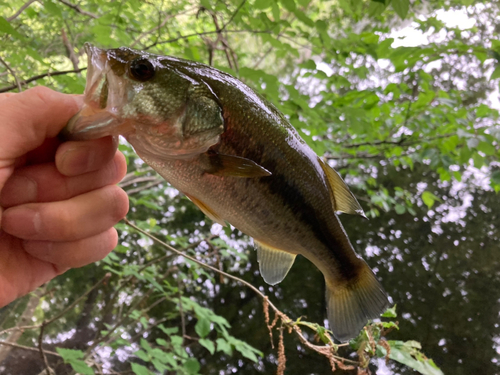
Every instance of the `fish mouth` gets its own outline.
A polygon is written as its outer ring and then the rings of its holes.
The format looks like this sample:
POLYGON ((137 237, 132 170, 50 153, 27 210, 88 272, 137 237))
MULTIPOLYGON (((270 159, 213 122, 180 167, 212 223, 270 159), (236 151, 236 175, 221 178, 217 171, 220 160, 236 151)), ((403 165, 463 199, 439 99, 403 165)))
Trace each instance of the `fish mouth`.
POLYGON ((120 119, 119 110, 126 102, 127 98, 127 94, 123 78, 118 76, 113 72, 109 54, 107 50, 101 49, 89 43, 85 43, 84 48, 87 54, 88 60, 88 66, 85 91, 84 94, 84 104, 81 110, 75 115, 70 120, 59 136, 64 140, 68 140, 75 141, 95 139, 111 135, 114 136, 129 133, 134 130, 129 121, 120 119))

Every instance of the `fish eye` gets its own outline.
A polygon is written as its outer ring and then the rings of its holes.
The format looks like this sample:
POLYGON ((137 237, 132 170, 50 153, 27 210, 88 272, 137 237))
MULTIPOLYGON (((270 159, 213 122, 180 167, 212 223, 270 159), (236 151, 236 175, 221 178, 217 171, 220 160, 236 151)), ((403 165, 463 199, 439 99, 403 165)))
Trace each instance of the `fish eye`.
POLYGON ((132 61, 129 68, 130 73, 132 78, 138 81, 143 82, 147 81, 153 78, 155 74, 155 68, 152 63, 148 60, 144 58, 139 58, 132 61))

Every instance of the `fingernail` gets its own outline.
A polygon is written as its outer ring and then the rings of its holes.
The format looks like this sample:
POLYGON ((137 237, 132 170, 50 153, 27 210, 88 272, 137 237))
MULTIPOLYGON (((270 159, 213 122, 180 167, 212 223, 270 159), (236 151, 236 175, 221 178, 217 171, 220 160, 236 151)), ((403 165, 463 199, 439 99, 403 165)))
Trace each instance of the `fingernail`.
POLYGON ((7 181, 2 191, 0 202, 5 206, 12 206, 21 204, 26 203, 36 202, 37 198, 37 183, 32 179, 28 177, 20 175, 14 175, 7 181))
POLYGON ((4 230, 10 234, 22 238, 28 238, 40 233, 42 224, 39 212, 30 208, 20 207, 14 207, 6 210, 3 215, 2 220, 3 221, 2 225, 4 230))
POLYGON ((76 175, 85 173, 90 171, 92 153, 90 151, 88 147, 81 145, 80 146, 73 148, 68 149, 62 156, 62 159, 60 167, 62 173, 68 175, 76 175))

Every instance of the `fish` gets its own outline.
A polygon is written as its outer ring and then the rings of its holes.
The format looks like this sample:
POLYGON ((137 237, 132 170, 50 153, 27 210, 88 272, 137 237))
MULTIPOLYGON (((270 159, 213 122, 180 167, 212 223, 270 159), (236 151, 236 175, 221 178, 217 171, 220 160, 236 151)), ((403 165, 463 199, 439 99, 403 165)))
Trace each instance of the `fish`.
POLYGON ((128 48, 102 49, 87 43, 84 47, 89 58, 83 108, 69 122, 61 134, 66 140, 84 140, 121 135, 132 145, 137 155, 174 187, 187 196, 206 216, 223 226, 230 224, 253 239, 262 276, 268 284, 275 285, 283 280, 292 266, 297 255, 303 255, 322 272, 325 282, 328 325, 337 341, 344 342, 356 337, 368 320, 378 318, 389 305, 387 294, 369 266, 355 251, 338 217, 338 212, 366 217, 361 206, 337 171, 315 154, 281 112, 271 103, 237 78, 205 64, 128 48))

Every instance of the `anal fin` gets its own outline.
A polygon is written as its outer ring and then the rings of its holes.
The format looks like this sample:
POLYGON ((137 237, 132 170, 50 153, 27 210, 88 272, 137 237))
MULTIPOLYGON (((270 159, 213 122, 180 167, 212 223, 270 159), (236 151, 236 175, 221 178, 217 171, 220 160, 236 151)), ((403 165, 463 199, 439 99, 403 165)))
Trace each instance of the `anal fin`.
POLYGON ((257 250, 258 259, 260 272, 267 284, 274 285, 280 283, 288 273, 294 262, 296 255, 266 245, 254 239, 254 243, 257 250))
POLYGON ((337 171, 336 171, 321 159, 319 157, 318 159, 326 175, 329 184, 331 188, 333 206, 335 211, 339 211, 345 213, 358 215, 367 218, 363 210, 359 203, 337 171))
POLYGON ((218 223, 224 227, 228 226, 227 225, 224 219, 223 219, 208 206, 204 203, 198 199, 191 196, 187 194, 185 194, 201 211, 213 221, 218 223))

